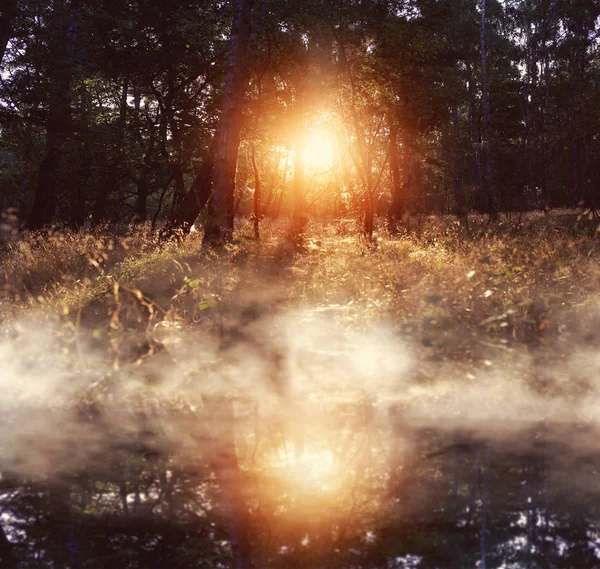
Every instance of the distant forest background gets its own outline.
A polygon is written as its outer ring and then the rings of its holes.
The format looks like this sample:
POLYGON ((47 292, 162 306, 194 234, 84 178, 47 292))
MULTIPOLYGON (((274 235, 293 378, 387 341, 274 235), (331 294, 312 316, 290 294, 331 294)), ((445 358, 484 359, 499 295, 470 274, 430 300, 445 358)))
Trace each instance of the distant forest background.
MULTIPOLYGON (((361 216, 367 210, 396 219, 415 212, 455 213, 484 212, 493 217, 507 211, 583 206, 594 211, 599 199, 600 129, 599 2, 595 0, 275 0, 259 0, 254 6, 245 71, 247 80, 236 178, 235 213, 273 218, 293 212, 293 186, 300 184, 308 215, 361 216), (327 172, 300 172, 311 165, 299 164, 298 137, 317 125, 335 137, 335 155, 327 172)), ((215 134, 221 112, 233 7, 229 2, 198 0, 141 0, 118 2, 92 2, 84 0, 3 0, 0 15, 0 205, 5 215, 15 215, 31 229, 59 221, 75 227, 106 222, 175 222, 190 225, 210 195, 215 134)))

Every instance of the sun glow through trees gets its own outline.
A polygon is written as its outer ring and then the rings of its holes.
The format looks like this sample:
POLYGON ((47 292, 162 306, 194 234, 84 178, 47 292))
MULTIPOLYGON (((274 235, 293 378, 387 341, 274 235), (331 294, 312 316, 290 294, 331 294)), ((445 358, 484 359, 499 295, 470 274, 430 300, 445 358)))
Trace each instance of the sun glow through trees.
POLYGON ((276 469, 289 485, 297 489, 312 489, 322 491, 327 491, 332 489, 334 477, 334 456, 331 450, 312 444, 298 453, 292 445, 287 444, 278 450, 272 462, 272 466, 276 469))
POLYGON ((334 166, 336 140, 333 134, 323 127, 317 126, 307 130, 302 138, 301 145, 301 150, 303 157, 305 166, 310 169, 319 172, 330 170, 334 166))

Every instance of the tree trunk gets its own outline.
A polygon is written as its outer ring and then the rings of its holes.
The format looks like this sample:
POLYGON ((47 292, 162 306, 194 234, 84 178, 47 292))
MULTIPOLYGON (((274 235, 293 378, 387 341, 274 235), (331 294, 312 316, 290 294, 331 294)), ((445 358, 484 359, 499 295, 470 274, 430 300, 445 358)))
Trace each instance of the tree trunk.
POLYGON ((372 161, 370 157, 370 153, 368 150, 365 152, 366 156, 364 162, 367 167, 365 168, 366 190, 366 197, 367 201, 364 216, 364 223, 363 228, 364 234, 368 239, 372 239, 374 228, 374 221, 375 209, 374 198, 375 188, 371 168, 372 161))
POLYGON ((183 166, 181 162, 177 161, 172 164, 171 168, 174 184, 174 192, 172 204, 172 215, 176 211, 179 205, 185 198, 186 194, 184 174, 183 166))
POLYGON ((132 221, 139 223, 144 223, 147 219, 147 199, 150 193, 150 186, 148 178, 150 174, 149 170, 145 166, 137 183, 137 190, 136 199, 134 207, 134 214, 132 221))
POLYGON ((293 193, 293 223, 292 232, 294 237, 298 237, 304 232, 306 221, 305 208, 306 210, 305 197, 305 174, 304 163, 301 145, 299 142, 296 146, 294 168, 293 193))
POLYGON ((401 180, 397 144, 397 138, 398 128, 396 123, 390 119, 389 163, 391 175, 392 187, 392 199, 388 213, 388 225, 391 231, 395 231, 397 227, 397 223, 401 220, 405 209, 405 185, 403 185, 401 180))
POLYGON ((3 60, 9 40, 10 40, 13 34, 13 23, 18 13, 17 0, 3 0, 3 6, 0 12, 0 67, 2 64, 3 60))
POLYGON ((116 194, 119 207, 123 207, 125 200, 125 185, 123 181, 123 166, 122 166, 125 131, 127 120, 129 85, 129 79, 125 77, 121 85, 121 94, 119 102, 119 117, 116 124, 115 145, 112 155, 108 157, 109 170, 106 174, 106 187, 100 189, 96 197, 92 214, 92 223, 99 224, 107 220, 107 206, 109 193, 116 194))
POLYGON ((9 540, 3 527, 0 524, 0 569, 14 569, 17 565, 15 558, 14 559, 13 546, 9 540))
MULTIPOLYGON (((118 166, 122 169, 122 159, 125 137, 125 132, 127 125, 127 120, 129 105, 128 106, 129 86, 129 78, 125 77, 122 84, 121 91, 121 96, 119 105, 118 142, 119 158, 116 162, 118 166)), ((125 202, 125 185, 121 175, 117 172, 114 177, 114 184, 116 187, 119 206, 122 206, 125 202)))
POLYGON ((490 123, 489 88, 487 72, 487 58, 485 38, 486 12, 486 0, 481 0, 481 18, 480 41, 481 56, 482 108, 483 119, 482 128, 482 148, 485 167, 485 181, 488 212, 491 220, 494 221, 498 219, 498 205, 495 190, 493 183, 490 147, 489 127, 490 123))
POLYGON ((525 109, 526 154, 527 158, 528 182, 528 190, 525 194, 525 209, 529 210, 531 202, 536 208, 539 204, 539 169, 538 165, 540 158, 539 150, 540 146, 539 117, 540 110, 538 93, 539 75, 538 71, 539 61, 538 34, 532 33, 530 22, 526 20, 526 46, 527 50, 526 65, 526 79, 527 83, 525 109), (531 195, 533 202, 528 199, 531 195))
POLYGON ((247 60, 251 27, 251 13, 254 0, 234 0, 234 11, 225 79, 222 112, 219 127, 216 134, 214 179, 212 195, 208 207, 208 216, 203 243, 211 245, 218 245, 232 238, 234 218, 234 196, 236 171, 242 121, 242 108, 248 80, 247 60))
POLYGON ((458 218, 466 224, 468 221, 468 210, 466 198, 464 191, 463 178, 463 151, 460 138, 460 130, 458 108, 458 104, 454 102, 452 108, 452 118, 454 134, 454 145, 453 168, 454 179, 453 188, 455 207, 455 212, 458 218))
POLYGON ((49 90, 49 102, 47 124, 46 152, 38 170, 38 178, 32 211, 30 217, 30 227, 34 229, 43 227, 52 221, 57 203, 57 197, 59 168, 64 146, 67 141, 71 131, 71 85, 74 62, 74 53, 81 8, 81 0, 73 0, 69 7, 68 15, 64 18, 58 15, 54 31, 58 43, 57 48, 56 66, 49 75, 51 79, 49 90))
POLYGON ((184 235, 188 234, 192 226, 198 217, 211 196, 214 167, 214 159, 213 148, 211 147, 204 161, 200 170, 187 193, 174 212, 170 220, 161 232, 161 239, 168 239, 177 234, 184 235))
POLYGON ((469 102, 469 116, 471 135, 471 143, 474 155, 474 172, 476 180, 475 205, 475 209, 480 212, 483 211, 485 200, 483 185, 483 177, 481 163, 481 150, 479 137, 478 120, 478 115, 475 96, 475 87, 472 69, 470 64, 466 61, 467 69, 468 92, 469 102))
POLYGON ((365 210, 364 219, 364 224, 363 226, 364 234, 368 239, 372 239, 373 235, 374 227, 374 210, 373 195, 370 190, 367 197, 367 202, 365 210))
POLYGON ((255 144, 252 142, 251 153, 251 159, 254 176, 254 197, 253 204, 254 208, 253 217, 254 231, 255 237, 258 241, 260 238, 261 207, 261 185, 260 174, 256 160, 256 153, 255 144))
MULTIPOLYGON (((262 199, 262 191, 260 175, 256 159, 256 148, 255 141, 252 141, 251 148, 251 153, 250 157, 253 170, 254 178, 253 220, 255 239, 260 240, 260 224, 262 217, 261 201, 262 199)), ((254 124, 254 130, 257 134, 262 113, 262 74, 258 74, 256 79, 257 91, 257 99, 256 114, 254 124)))
POLYGON ((545 99, 543 117, 543 128, 545 135, 543 145, 542 163, 543 171, 543 189, 544 209, 548 212, 552 205, 551 198, 551 182, 554 183, 554 177, 553 173, 554 167, 551 157, 551 147, 549 141, 554 139, 551 135, 550 106, 550 55, 548 49, 545 54, 544 63, 544 77, 545 99))
MULTIPOLYGON (((452 129, 453 133, 451 146, 453 155, 451 159, 453 163, 453 186, 454 208, 455 214, 464 224, 468 226, 468 207, 464 187, 463 164, 463 148, 461 142, 461 123, 458 108, 459 106, 457 97, 462 89, 462 81, 460 72, 458 67, 459 61, 457 61, 457 67, 453 70, 451 82, 452 89, 456 94, 451 97, 452 129)), ((450 10, 451 14, 449 36, 448 34, 450 49, 455 50, 465 42, 461 40, 459 31, 461 27, 461 11, 460 2, 450 1, 450 10)))

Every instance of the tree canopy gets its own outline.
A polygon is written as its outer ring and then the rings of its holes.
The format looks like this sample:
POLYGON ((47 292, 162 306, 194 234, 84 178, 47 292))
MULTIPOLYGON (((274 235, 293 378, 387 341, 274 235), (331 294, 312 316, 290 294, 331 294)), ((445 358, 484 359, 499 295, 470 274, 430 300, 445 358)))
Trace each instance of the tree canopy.
POLYGON ((595 211, 598 170, 598 103, 597 27, 600 10, 596 2, 450 1, 255 2, 246 58, 236 94, 227 85, 232 6, 217 2, 126 2, 121 4, 41 1, 6 2, 2 12, 2 81, 0 85, 2 208, 15 208, 30 228, 61 222, 80 227, 83 223, 146 221, 189 226, 201 212, 223 167, 212 165, 219 153, 215 140, 224 110, 234 94, 240 101, 238 169, 228 214, 267 216, 357 216, 369 234, 374 216, 385 215, 398 221, 408 212, 454 213, 463 218, 470 212, 490 213, 582 205, 595 211), (317 155, 330 155, 324 163, 317 163, 317 155), (328 139, 329 149, 316 143, 328 139))

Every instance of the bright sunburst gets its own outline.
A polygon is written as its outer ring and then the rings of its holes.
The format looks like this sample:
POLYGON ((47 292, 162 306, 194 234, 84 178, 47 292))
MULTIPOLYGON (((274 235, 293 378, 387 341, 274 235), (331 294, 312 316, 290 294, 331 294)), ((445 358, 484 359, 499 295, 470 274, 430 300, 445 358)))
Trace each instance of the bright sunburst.
POLYGON ((304 136, 302 142, 302 150, 305 166, 311 169, 318 171, 328 170, 332 168, 334 162, 335 152, 335 138, 331 132, 321 127, 313 127, 304 136))

